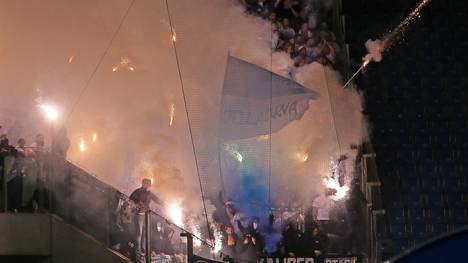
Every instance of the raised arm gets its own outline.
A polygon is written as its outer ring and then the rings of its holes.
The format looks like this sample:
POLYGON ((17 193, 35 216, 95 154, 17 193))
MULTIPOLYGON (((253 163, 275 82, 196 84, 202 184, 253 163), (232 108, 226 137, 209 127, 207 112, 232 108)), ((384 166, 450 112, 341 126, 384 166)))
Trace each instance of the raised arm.
POLYGON ((245 228, 239 220, 238 219, 237 224, 239 229, 245 236, 246 231, 245 228))
POLYGON ((165 206, 165 202, 154 194, 152 192, 150 195, 151 200, 156 203, 162 206, 165 206))

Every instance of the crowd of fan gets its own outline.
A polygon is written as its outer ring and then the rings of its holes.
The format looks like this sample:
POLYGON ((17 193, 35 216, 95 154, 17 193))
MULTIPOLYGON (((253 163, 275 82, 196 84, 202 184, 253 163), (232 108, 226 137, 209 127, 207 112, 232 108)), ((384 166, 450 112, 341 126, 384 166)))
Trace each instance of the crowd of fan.
MULTIPOLYGON (((333 197, 334 191, 327 190, 313 200, 310 211, 305 213, 300 210, 292 216, 282 216, 272 213, 264 220, 243 214, 239 208, 243 205, 223 200, 220 194, 219 201, 220 207, 213 215, 213 223, 211 227, 211 233, 202 233, 202 238, 207 239, 214 237, 222 240, 222 254, 240 262, 265 257, 314 257, 316 262, 321 262, 328 253, 344 254, 355 253, 360 248, 348 246, 352 244, 362 244, 363 229, 359 226, 362 222, 362 209, 368 204, 359 188, 359 184, 354 184, 347 198, 336 202, 333 197), (273 249, 271 238, 275 235, 282 237, 273 241, 273 249)), ((111 239, 113 248, 133 258, 139 256, 135 252, 143 250, 144 246, 142 222, 142 214, 134 204, 142 203, 148 211, 150 200, 154 201, 160 204, 165 204, 149 191, 150 180, 144 180, 142 188, 135 190, 127 201, 119 203, 112 229, 111 239)), ((28 160, 35 162, 49 152, 45 147, 44 137, 39 133, 28 147, 25 140, 20 137, 16 146, 10 146, 7 135, 3 134, 0 137, 0 156, 14 155, 19 162, 15 162, 12 170, 16 170, 15 175, 8 183, 9 203, 9 210, 16 211, 24 208, 24 200, 18 199, 23 186, 21 181, 16 182, 24 177, 21 170, 21 161, 28 160)), ((184 248, 173 243, 174 230, 170 223, 166 222, 160 218, 156 218, 152 224, 151 239, 151 253, 154 258, 165 260, 176 258, 182 262, 184 248)), ((36 193, 31 200, 27 200, 33 210, 37 210, 38 197, 36 193)), ((200 245, 200 249, 208 247, 200 245)))
POLYGON ((270 213, 267 222, 263 222, 257 217, 245 217, 236 206, 241 204, 235 204, 231 202, 225 202, 225 209, 226 219, 221 215, 214 216, 215 223, 214 232, 221 229, 223 244, 222 253, 240 261, 265 257, 283 258, 288 257, 313 257, 316 262, 322 262, 325 256, 330 253, 341 255, 358 253, 363 243, 362 212, 368 204, 359 188, 359 184, 355 183, 349 193, 347 198, 336 201, 334 197, 335 192, 331 189, 327 189, 315 199, 305 214, 300 210, 294 213, 286 212, 288 215, 286 219, 278 219, 276 214, 270 213), (275 234, 280 235, 281 239, 272 238, 275 234))
MULTIPOLYGON (((283 258, 291 257, 302 258, 314 258, 314 262, 323 262, 326 256, 331 254, 342 255, 359 253, 360 247, 363 243, 362 212, 368 204, 359 188, 359 184, 354 184, 346 199, 335 201, 334 190, 328 189, 314 199, 308 211, 304 213, 302 209, 297 209, 294 213, 289 212, 271 213, 262 219, 258 217, 245 214, 239 209, 246 204, 223 200, 220 193, 220 205, 213 214, 209 233, 204 226, 203 219, 198 221, 200 237, 207 241, 212 240, 215 247, 220 245, 218 255, 233 262, 257 262, 257 259, 266 257, 283 258)), ((164 206, 164 201, 158 199, 149 189, 150 181, 146 179, 142 182, 142 187, 134 191, 128 200, 122 200, 118 207, 111 238, 112 248, 121 252, 131 258, 142 258, 146 249, 145 245, 143 215, 135 204, 144 202, 148 208, 150 200, 164 206)), ((185 244, 181 243, 171 223, 155 214, 152 218, 151 229, 150 252, 153 258, 159 260, 180 259, 184 257, 185 244)), ((196 255, 212 256, 212 251, 206 243, 193 248, 196 255)))
POLYGON ((45 150, 44 136, 41 134, 36 134, 35 141, 30 144, 30 146, 27 146, 26 140, 23 138, 18 139, 16 145, 11 145, 8 138, 7 134, 0 134, 0 153, 3 155, 14 155, 20 157, 33 157, 40 156, 45 150))
POLYGON ((315 62, 329 66, 335 66, 337 62, 337 55, 340 51, 340 48, 336 41, 335 34, 331 31, 327 22, 331 12, 331 6, 333 1, 315 0, 240 0, 245 6, 248 13, 256 14, 270 21, 272 29, 272 48, 276 51, 286 52, 294 61, 295 66, 298 67, 315 62))
POLYGON ((46 146, 44 135, 40 133, 36 134, 32 142, 28 142, 25 138, 16 136, 14 131, 14 127, 7 127, 3 128, 0 124, 0 157, 1 167, 5 166, 4 173, 7 190, 7 207, 10 212, 37 212, 39 208, 40 191, 46 191, 40 187, 44 187, 44 180, 37 171, 39 169, 34 169, 42 166, 44 160, 50 153, 64 157, 70 145, 70 142, 66 134, 66 130, 63 128, 54 133, 50 144, 46 146), (12 162, 7 165, 4 161, 7 156, 13 157, 12 162), (12 144, 9 139, 9 136, 16 137, 16 144, 12 144))

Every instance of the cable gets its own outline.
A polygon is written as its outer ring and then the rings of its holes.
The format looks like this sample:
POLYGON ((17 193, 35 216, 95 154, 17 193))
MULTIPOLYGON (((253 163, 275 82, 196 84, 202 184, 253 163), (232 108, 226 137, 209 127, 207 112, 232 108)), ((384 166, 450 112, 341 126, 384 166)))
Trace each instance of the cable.
POLYGON ((273 85, 273 57, 272 59, 273 51, 272 44, 273 40, 272 21, 270 21, 270 93, 269 112, 270 116, 269 117, 269 154, 268 159, 269 159, 268 163, 269 167, 268 182, 268 203, 271 204, 271 175, 272 167, 271 169, 272 148, 272 115, 273 85))
POLYGON ((124 22, 126 19, 131 9, 134 4, 135 0, 131 0, 131 2, 129 5, 116 30, 112 36, 107 47, 104 52, 99 59, 92 72, 90 76, 81 90, 76 100, 72 105, 71 109, 68 115, 66 121, 70 118, 74 111, 76 107, 80 101, 82 97, 88 89, 91 82, 97 72, 97 71, 102 63, 114 41, 116 37, 120 31, 124 22))
MULTIPOLYGON (((207 225, 207 229, 209 236, 210 240, 213 240, 213 238, 209 224, 208 215, 205 203, 205 198, 202 185, 199 169, 198 159, 196 155, 196 151, 194 143, 192 130, 191 126, 191 122, 188 111, 184 85, 180 67, 179 59, 178 55, 176 42, 172 39, 172 44, 176 61, 177 69, 182 92, 184 105, 187 119, 189 132, 192 146, 192 150, 194 155, 195 162, 200 189, 205 216, 207 225)), ((169 23, 172 38, 174 35, 174 33, 168 0, 165 0, 166 7, 169 23)))
POLYGON ((332 101, 330 94, 330 90, 329 88, 327 75, 325 66, 321 65, 323 70, 326 83, 327 93, 329 101, 330 107, 330 111, 332 115, 333 123, 336 139, 338 146, 340 154, 340 155, 342 154, 342 150, 341 143, 339 137, 337 128, 336 121, 335 113, 332 101))
MULTIPOLYGON (((225 186, 223 173, 222 169, 221 156, 221 149, 222 151, 221 145, 220 134, 219 132, 221 128, 220 129, 220 125, 218 125, 218 140, 217 144, 218 148, 218 163, 219 169, 220 181, 222 189, 223 196, 226 196, 225 186)), ((226 76, 228 71, 229 61, 231 56, 229 51, 228 53, 228 58, 227 65, 225 69, 224 79, 224 83, 223 86, 225 86, 226 76)), ((223 115, 224 96, 223 95, 221 99, 220 112, 220 117, 224 116, 223 115)))

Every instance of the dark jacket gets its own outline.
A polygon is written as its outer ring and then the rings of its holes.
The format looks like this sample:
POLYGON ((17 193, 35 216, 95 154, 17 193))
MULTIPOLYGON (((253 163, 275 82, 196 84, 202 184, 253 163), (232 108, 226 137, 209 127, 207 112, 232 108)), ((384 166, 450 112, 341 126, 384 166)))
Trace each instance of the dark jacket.
POLYGON ((140 204, 144 206, 144 209, 149 210, 150 201, 153 201, 161 205, 164 203, 155 195, 150 191, 145 189, 141 187, 132 192, 129 198, 134 202, 137 204, 140 204))
POLYGON ((283 242, 285 249, 286 254, 290 253, 294 253, 296 255, 300 254, 302 239, 302 233, 298 230, 293 230, 292 228, 288 228, 290 229, 286 230, 283 236, 283 242))
POLYGON ((250 250, 252 255, 254 253, 258 256, 262 256, 265 245, 263 237, 260 232, 256 229, 253 228, 253 222, 250 222, 248 227, 246 228, 244 227, 240 221, 237 221, 238 226, 241 231, 243 235, 241 242, 243 251, 250 250))
POLYGON ((314 250, 320 250, 322 255, 327 253, 328 243, 328 239, 326 235, 321 233, 320 232, 317 236, 313 236, 311 232, 306 232, 304 235, 304 240, 302 248, 302 254, 305 256, 313 256, 314 254, 314 250))

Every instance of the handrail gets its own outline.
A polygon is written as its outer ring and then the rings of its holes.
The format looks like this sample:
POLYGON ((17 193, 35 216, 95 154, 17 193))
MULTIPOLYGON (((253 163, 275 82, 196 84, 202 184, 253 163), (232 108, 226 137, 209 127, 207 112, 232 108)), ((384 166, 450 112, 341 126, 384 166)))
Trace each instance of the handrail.
MULTIPOLYGON (((90 173, 84 168, 69 161, 57 155, 46 153, 43 161, 45 165, 33 165, 37 170, 33 170, 31 175, 36 176, 42 172, 41 178, 46 180, 35 187, 45 186, 48 190, 44 197, 43 193, 39 193, 39 206, 47 211, 55 213, 85 231, 92 234, 95 233, 97 238, 107 246, 111 245, 109 241, 112 235, 111 228, 111 221, 114 216, 119 202, 129 202, 134 203, 128 196, 107 183, 102 181, 96 176, 90 173), (67 188, 68 183, 65 181, 76 178, 77 182, 82 182, 82 180, 95 179, 95 184, 91 183, 86 185, 91 186, 92 192, 105 199, 103 203, 92 207, 95 209, 101 210, 105 220, 97 223, 92 216, 87 215, 83 216, 77 213, 86 212, 86 206, 93 201, 89 198, 85 198, 84 203, 80 204, 72 201, 76 194, 81 195, 79 188, 67 188), (58 159, 50 159, 46 157, 56 158, 58 159), (112 204, 117 205, 114 209, 112 204), (63 193, 72 193, 72 195, 66 194, 63 193), (46 202, 43 203, 41 198, 46 202), (98 230, 102 227, 102 231, 98 230), (99 232, 92 232, 97 230, 99 232)), ((167 225, 177 231, 185 233, 194 237, 202 244, 212 249, 214 246, 208 241, 173 222, 165 216, 153 210, 149 210, 149 212, 167 222, 167 225)), ((6 191, 2 189, 2 203, 8 203, 6 191)), ((2 179, 6 176, 3 162, 0 166, 2 179)), ((2 180, 4 185, 6 190, 6 181, 2 180)), ((1 156, 0 160, 3 161, 5 156, 1 156)), ((30 157, 24 157, 30 159, 35 159, 30 157)), ((83 198, 82 195, 77 198, 83 198)), ((15 156, 10 155, 13 159, 15 156)))
MULTIPOLYGON (((214 246, 202 238, 198 236, 184 228, 172 222, 173 221, 164 216, 150 209, 149 212, 153 213, 161 218, 169 224, 174 226, 181 231, 189 234, 194 237, 200 241, 204 244, 209 246, 210 248, 214 248, 214 246)), ((95 175, 90 172, 85 168, 78 165, 69 160, 66 160, 68 163, 73 165, 84 171, 88 174, 92 176, 97 179, 99 179, 99 177, 95 175)), ((133 202, 130 198, 130 197, 116 189, 112 186, 102 181, 100 182, 104 183, 107 186, 114 189, 123 197, 122 200, 127 201, 133 202)))

